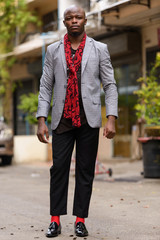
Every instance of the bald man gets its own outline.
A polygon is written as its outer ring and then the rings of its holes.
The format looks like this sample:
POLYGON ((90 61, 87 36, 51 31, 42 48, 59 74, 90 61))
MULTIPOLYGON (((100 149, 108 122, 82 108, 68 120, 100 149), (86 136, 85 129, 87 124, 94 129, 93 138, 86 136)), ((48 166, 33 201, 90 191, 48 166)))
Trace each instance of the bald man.
POLYGON ((53 165, 50 170, 50 206, 51 222, 46 235, 48 237, 57 237, 61 232, 60 216, 67 214, 67 201, 69 173, 71 158, 75 142, 76 144, 76 150, 75 189, 73 209, 73 215, 77 216, 74 225, 74 229, 76 236, 83 237, 87 236, 88 232, 85 225, 85 220, 88 216, 88 214, 94 176, 99 137, 99 129, 101 126, 101 102, 100 98, 101 90, 101 82, 103 87, 105 95, 106 113, 107 120, 104 129, 103 134, 107 139, 112 139, 115 134, 115 120, 117 116, 117 90, 109 53, 106 45, 88 37, 85 32, 85 27, 87 20, 83 9, 76 6, 71 6, 64 11, 64 22, 67 32, 63 39, 50 45, 47 49, 42 77, 41 78, 38 108, 37 112, 38 124, 38 130, 37 135, 39 140, 44 143, 49 143, 49 137, 48 129, 45 123, 49 112, 52 95, 53 93, 52 120, 51 126, 52 132, 53 165))

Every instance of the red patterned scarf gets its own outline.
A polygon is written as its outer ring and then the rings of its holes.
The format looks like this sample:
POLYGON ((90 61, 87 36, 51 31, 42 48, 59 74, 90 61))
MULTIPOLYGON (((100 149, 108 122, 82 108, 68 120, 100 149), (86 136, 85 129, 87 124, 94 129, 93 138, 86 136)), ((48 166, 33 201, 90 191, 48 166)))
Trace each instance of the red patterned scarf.
POLYGON ((81 64, 82 57, 86 39, 86 34, 84 34, 83 38, 75 54, 74 59, 72 58, 71 53, 71 43, 69 40, 68 35, 67 33, 64 37, 64 46, 66 59, 67 65, 69 69, 69 75, 68 79, 66 96, 64 110, 64 118, 67 118, 72 119, 72 125, 76 127, 80 127, 81 125, 80 116, 79 97, 78 85, 77 72, 81 64))

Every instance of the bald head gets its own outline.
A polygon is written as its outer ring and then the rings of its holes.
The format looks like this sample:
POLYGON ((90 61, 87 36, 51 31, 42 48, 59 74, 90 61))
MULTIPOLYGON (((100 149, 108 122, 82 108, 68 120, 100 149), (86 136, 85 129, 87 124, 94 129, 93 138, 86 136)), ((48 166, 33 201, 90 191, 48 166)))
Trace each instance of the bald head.
POLYGON ((74 5, 72 5, 65 10, 64 14, 64 18, 63 22, 66 28, 69 35, 72 36, 76 37, 79 36, 84 33, 85 29, 85 24, 86 26, 87 21, 84 9, 78 6, 74 5))
POLYGON ((80 7, 75 5, 72 5, 70 6, 65 10, 64 15, 64 20, 66 16, 66 15, 71 13, 74 12, 78 12, 82 14, 83 14, 83 15, 86 20, 86 15, 84 9, 80 7))

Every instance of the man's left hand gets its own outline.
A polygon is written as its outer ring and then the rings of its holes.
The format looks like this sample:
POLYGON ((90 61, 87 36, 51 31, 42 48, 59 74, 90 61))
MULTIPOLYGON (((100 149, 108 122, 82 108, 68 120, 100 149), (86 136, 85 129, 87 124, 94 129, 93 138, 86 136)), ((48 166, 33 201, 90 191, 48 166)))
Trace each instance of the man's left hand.
POLYGON ((115 118, 116 120, 115 116, 108 116, 108 120, 104 127, 103 134, 103 136, 109 139, 112 139, 115 135, 116 134, 115 127, 115 118))

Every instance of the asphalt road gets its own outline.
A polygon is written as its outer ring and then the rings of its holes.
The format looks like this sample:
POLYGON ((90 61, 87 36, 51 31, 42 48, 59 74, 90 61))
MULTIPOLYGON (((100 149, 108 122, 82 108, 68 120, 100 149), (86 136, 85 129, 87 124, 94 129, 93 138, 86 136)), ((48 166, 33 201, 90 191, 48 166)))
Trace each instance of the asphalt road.
MULTIPOLYGON (((86 225, 90 235, 86 238, 79 238, 74 235, 73 226, 75 218, 72 214, 72 210, 74 187, 74 171, 71 171, 70 179, 68 203, 68 216, 61 216, 62 234, 55 238, 53 238, 58 240, 63 239, 69 240, 76 239, 83 239, 94 240, 98 239, 115 240, 160 240, 160 212, 159 208, 160 202, 160 179, 145 179, 141 176, 142 164, 140 161, 129 163, 122 163, 110 164, 106 167, 111 167, 113 171, 113 177, 109 178, 108 174, 96 175, 93 188, 93 192, 89 217, 86 221, 86 225)), ((32 240, 37 239, 39 240, 46 239, 45 234, 50 221, 49 210, 49 173, 50 163, 29 164, 27 165, 15 165, 4 167, 0 166, 0 240, 32 240)))

